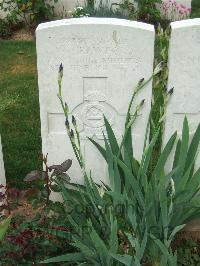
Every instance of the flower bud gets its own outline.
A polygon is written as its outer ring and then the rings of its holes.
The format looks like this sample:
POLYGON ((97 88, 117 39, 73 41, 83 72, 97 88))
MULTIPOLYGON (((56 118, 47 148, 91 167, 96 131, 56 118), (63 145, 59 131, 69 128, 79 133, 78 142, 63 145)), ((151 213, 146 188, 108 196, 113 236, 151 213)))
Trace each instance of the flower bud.
POLYGON ((72 128, 70 131, 70 137, 73 141, 74 137, 74 132, 72 128))
POLYGON ((144 105, 145 101, 145 99, 143 99, 140 103, 140 107, 142 107, 144 105))
MULTIPOLYGON (((58 82, 60 87, 61 85, 61 83, 63 75, 63 67, 62 62, 59 67, 58 78, 58 82)), ((59 95, 61 95, 61 93, 59 90, 59 95)))
POLYGON ((59 67, 59 74, 62 79, 63 76, 63 67, 62 62, 59 67))
POLYGON ((168 91, 169 96, 170 95, 172 95, 174 91, 174 87, 172 88, 168 91))
POLYGON ((144 82, 144 78, 140 79, 140 80, 138 84, 139 86, 144 82))
POLYGON ((75 128, 76 126, 76 120, 73 114, 72 116, 72 123, 74 126, 75 128))
POLYGON ((69 123, 68 118, 66 118, 65 125, 68 130, 70 129, 70 127, 69 123))

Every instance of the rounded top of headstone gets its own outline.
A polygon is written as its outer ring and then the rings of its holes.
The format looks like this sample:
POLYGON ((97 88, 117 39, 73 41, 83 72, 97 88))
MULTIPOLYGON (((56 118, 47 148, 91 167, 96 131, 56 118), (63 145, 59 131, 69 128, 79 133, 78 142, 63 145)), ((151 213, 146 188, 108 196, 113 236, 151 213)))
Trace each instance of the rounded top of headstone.
POLYGON ((171 27, 173 30, 178 29, 189 27, 198 26, 200 26, 200 18, 197 18, 193 19, 189 19, 185 20, 177 21, 171 23, 171 27))
POLYGON ((127 20, 123 19, 113 18, 102 18, 88 17, 84 17, 82 18, 75 18, 58 20, 44 23, 39 24, 36 30, 37 31, 38 31, 51 28, 63 26, 82 25, 106 25, 121 26, 135 28, 143 30, 150 31, 154 32, 154 26, 149 24, 136 21, 127 20))

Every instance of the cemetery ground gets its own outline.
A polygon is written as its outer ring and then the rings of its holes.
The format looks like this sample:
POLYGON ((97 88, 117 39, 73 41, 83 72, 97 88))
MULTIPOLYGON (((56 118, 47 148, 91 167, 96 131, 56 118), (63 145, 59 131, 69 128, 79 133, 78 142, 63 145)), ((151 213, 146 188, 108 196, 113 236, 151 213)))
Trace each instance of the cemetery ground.
POLYGON ((40 154, 41 148, 40 129, 39 108, 37 82, 36 58, 35 45, 35 41, 2 41, 0 44, 0 89, 0 96, 1 100, 0 105, 0 114, 1 132, 3 140, 3 147, 6 172, 8 180, 11 186, 18 187, 23 187, 24 182, 22 182, 23 178, 31 169, 41 169, 41 158, 40 154))

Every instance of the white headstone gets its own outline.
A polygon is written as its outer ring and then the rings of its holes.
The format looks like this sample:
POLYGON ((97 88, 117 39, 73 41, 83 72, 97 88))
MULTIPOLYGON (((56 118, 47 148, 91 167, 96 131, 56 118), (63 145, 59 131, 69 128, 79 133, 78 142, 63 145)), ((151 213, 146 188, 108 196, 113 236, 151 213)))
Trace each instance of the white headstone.
MULTIPOLYGON (((73 165, 71 169, 71 174, 76 182, 81 182, 82 178, 81 173, 72 150, 64 125, 65 119, 59 101, 56 96, 58 89, 57 83, 58 69, 61 61, 64 65, 63 90, 63 97, 68 104, 70 109, 75 116, 78 122, 87 168, 92 170, 92 175, 97 181, 106 179, 106 166, 104 161, 99 153, 96 149, 86 138, 91 137, 102 143, 103 136, 102 131, 104 128, 103 113, 108 118, 113 127, 118 139, 122 135, 127 108, 134 88, 140 79, 144 77, 146 79, 152 75, 154 54, 154 30, 153 26, 137 22, 115 19, 91 18, 83 18, 81 19, 71 19, 51 22, 39 25, 36 31, 37 49, 37 58, 39 85, 41 120, 42 145, 44 154, 48 153, 49 164, 60 163, 69 158, 73 158, 73 165)), ((135 103, 139 103, 142 99, 146 100, 140 116, 135 124, 133 132, 134 138, 134 152, 137 158, 141 158, 145 130, 151 105, 152 85, 150 82, 139 95, 135 103)))
POLYGON ((192 20, 188 20, 171 23, 171 28, 172 28, 170 44, 169 55, 169 72, 168 89, 174 87, 174 92, 167 107, 166 118, 165 133, 164 142, 166 142, 173 133, 177 130, 179 135, 181 135, 183 120, 186 114, 189 121, 190 132, 191 138, 194 133, 200 121, 200 51, 200 19, 194 19, 192 20))
MULTIPOLYGON (((5 174, 4 165, 3 156, 1 142, 1 135, 0 138, 0 186, 1 184, 4 185, 6 184, 5 174)), ((1 188, 0 190, 1 192, 1 188)))

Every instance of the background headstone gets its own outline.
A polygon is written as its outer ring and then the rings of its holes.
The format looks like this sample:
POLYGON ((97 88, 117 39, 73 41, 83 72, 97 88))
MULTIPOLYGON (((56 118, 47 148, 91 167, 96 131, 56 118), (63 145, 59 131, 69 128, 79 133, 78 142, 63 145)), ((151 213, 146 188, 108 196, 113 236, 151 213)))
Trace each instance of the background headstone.
MULTIPOLYGON (((39 85, 41 120, 42 146, 44 155, 48 152, 49 164, 55 164, 60 163, 69 158, 73 158, 73 165, 71 169, 71 174, 78 183, 82 181, 81 173, 72 150, 64 125, 65 119, 59 101, 56 96, 58 88, 57 83, 58 69, 61 61, 64 65, 63 90, 63 97, 68 104, 70 109, 77 119, 86 162, 87 169, 91 169, 93 177, 97 181, 106 179, 106 166, 101 156, 94 146, 87 139, 87 137, 92 137, 101 143, 103 138, 102 131, 104 129, 103 114, 108 118, 118 138, 122 135, 127 108, 134 88, 141 78, 148 78, 152 75, 154 54, 154 30, 153 26, 141 23, 117 19, 89 18, 83 18, 81 19, 71 19, 51 22, 39 25, 36 31, 37 49, 37 58, 39 85)), ((151 104, 152 86, 150 82, 139 95, 135 103, 139 103, 142 99, 146 100, 141 113, 133 129, 134 141, 134 153, 138 159, 141 158, 145 131, 151 104)))
POLYGON ((177 130, 179 135, 181 135, 184 117, 187 116, 189 122, 190 132, 190 136, 192 137, 200 121, 200 51, 200 19, 194 19, 192 20, 188 20, 171 23, 172 30, 171 35, 169 53, 169 70, 168 89, 174 87, 174 92, 167 107, 166 118, 164 142, 166 143, 172 134, 177 130))
MULTIPOLYGON (((0 138, 0 186, 1 184, 4 185, 6 184, 5 173, 4 166, 3 155, 1 141, 1 135, 0 138)), ((1 192, 1 188, 0 190, 1 192)))

